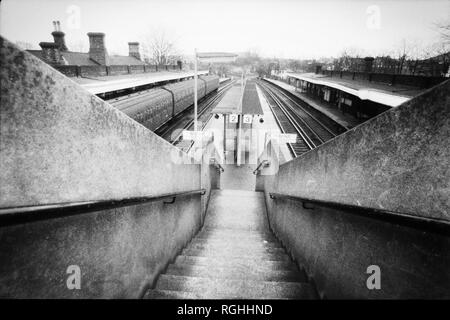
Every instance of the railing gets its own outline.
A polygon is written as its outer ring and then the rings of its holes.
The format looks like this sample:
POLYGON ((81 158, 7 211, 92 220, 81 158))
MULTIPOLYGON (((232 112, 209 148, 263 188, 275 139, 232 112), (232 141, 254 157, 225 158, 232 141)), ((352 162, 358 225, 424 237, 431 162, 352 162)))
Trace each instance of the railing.
POLYGON ((206 191, 204 188, 196 190, 152 196, 136 197, 117 200, 105 200, 89 201, 66 203, 42 205, 21 207, 7 208, 0 209, 0 227, 26 223, 37 221, 64 217, 117 208, 171 199, 169 202, 163 202, 166 204, 174 203, 176 198, 199 194, 204 195, 206 191))
POLYGON ((258 173, 261 169, 261 168, 265 168, 269 166, 270 166, 270 162, 268 160, 265 160, 261 161, 257 167, 253 172, 254 175, 257 175, 258 173))
POLYGON ((441 234, 449 236, 450 234, 450 222, 446 220, 416 216, 398 212, 387 210, 360 206, 342 203, 314 199, 277 193, 269 193, 270 199, 285 199, 302 202, 303 209, 314 210, 313 206, 308 208, 307 204, 310 203, 330 208, 344 210, 348 213, 371 218, 400 225, 441 234))
POLYGON ((225 171, 223 167, 219 164, 215 158, 213 158, 209 161, 211 161, 211 165, 212 163, 218 171, 222 173, 225 171))

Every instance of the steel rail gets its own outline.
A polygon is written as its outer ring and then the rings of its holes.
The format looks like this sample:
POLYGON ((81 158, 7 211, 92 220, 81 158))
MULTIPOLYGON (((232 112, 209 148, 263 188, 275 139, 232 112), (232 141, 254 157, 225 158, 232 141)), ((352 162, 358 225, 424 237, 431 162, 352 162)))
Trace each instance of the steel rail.
MULTIPOLYGON (((278 100, 283 102, 282 103, 285 105, 286 109, 289 109, 291 116, 296 118, 302 123, 305 128, 311 132, 320 143, 319 144, 313 141, 313 139, 310 135, 306 134, 315 148, 316 147, 325 142, 326 140, 318 134, 316 130, 312 128, 310 124, 307 123, 305 119, 297 113, 293 106, 290 105, 286 102, 279 98, 280 94, 274 89, 273 88, 268 86, 268 90, 276 96, 277 96, 278 100)), ((296 106, 300 108, 304 111, 303 107, 299 105, 296 106)), ((311 116, 308 114, 307 112, 307 116, 311 116)), ((312 118, 314 122, 314 120, 316 119, 312 118)), ((333 137, 335 136, 333 133, 333 137)))
MULTIPOLYGON (((297 122, 289 113, 285 108, 283 102, 276 98, 271 91, 269 91, 264 85, 260 85, 266 95, 272 98, 272 99, 285 116, 295 130, 306 145, 310 150, 314 149, 315 145, 311 140, 306 133, 297 122)), ((290 147, 290 148, 296 158, 299 154, 294 149, 294 143, 287 143, 290 147)), ((283 128, 282 131, 287 132, 283 128)), ((272 107, 271 109, 273 113, 274 112, 272 107)), ((278 124, 282 127, 281 123, 278 124)), ((269 105, 270 107, 270 102, 269 105)))
MULTIPOLYGON (((281 88, 277 88, 269 83, 269 87, 273 88, 281 95, 282 95, 289 100, 307 114, 314 120, 324 129, 334 136, 337 136, 337 134, 332 131, 315 116, 313 115, 301 105, 302 104, 296 101, 284 92, 281 88)), ((306 104, 303 100, 302 103, 304 103, 306 104)))
MULTIPOLYGON (((221 98, 222 98, 225 93, 228 89, 232 87, 235 82, 235 80, 234 80, 221 87, 217 94, 210 100, 205 102, 205 104, 203 108, 199 111, 198 116, 198 120, 201 120, 201 116, 203 116, 210 107, 221 98)), ((193 126, 193 120, 190 120, 185 124, 180 132, 171 142, 175 146, 180 143, 180 139, 182 135, 182 131, 187 130, 193 126)), ((207 121, 202 121, 201 131, 203 131, 210 119, 211 119, 212 115, 209 115, 206 120, 207 121)), ((194 142, 191 142, 188 147, 184 150, 182 151, 188 152, 192 146, 194 142)))
MULTIPOLYGON (((267 103, 272 113, 273 114, 279 128, 280 128, 281 132, 285 134, 287 133, 285 129, 282 125, 280 120, 273 108, 271 104, 269 102, 267 98, 267 94, 264 88, 258 83, 257 84, 263 93, 266 97, 267 103)), ((295 150, 291 144, 292 143, 287 143, 288 146, 290 150, 294 157, 298 156, 297 155, 295 150)))

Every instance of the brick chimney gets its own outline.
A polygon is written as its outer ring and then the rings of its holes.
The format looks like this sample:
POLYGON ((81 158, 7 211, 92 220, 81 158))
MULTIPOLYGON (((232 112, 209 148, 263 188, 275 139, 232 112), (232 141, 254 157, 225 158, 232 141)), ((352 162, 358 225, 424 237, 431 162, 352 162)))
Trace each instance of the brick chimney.
POLYGON ((372 57, 365 57, 364 60, 365 65, 364 66, 364 72, 369 73, 373 72, 372 71, 374 58, 372 57))
POLYGON ((89 55, 90 59, 100 64, 101 65, 109 65, 109 59, 104 40, 105 35, 104 33, 94 32, 87 33, 89 40, 90 46, 89 51, 89 55))
POLYGON ((128 42, 129 48, 129 55, 130 57, 134 57, 138 59, 139 60, 141 60, 139 49, 139 42, 128 42))
POLYGON ((53 42, 40 42, 39 44, 42 49, 42 58, 50 64, 52 65, 56 65, 63 64, 63 60, 61 52, 59 48, 59 45, 53 42))
POLYGON ((54 41, 58 46, 60 51, 67 51, 68 49, 65 43, 65 33, 61 31, 60 22, 58 21, 53 21, 54 30, 52 33, 53 38, 54 36, 54 41))

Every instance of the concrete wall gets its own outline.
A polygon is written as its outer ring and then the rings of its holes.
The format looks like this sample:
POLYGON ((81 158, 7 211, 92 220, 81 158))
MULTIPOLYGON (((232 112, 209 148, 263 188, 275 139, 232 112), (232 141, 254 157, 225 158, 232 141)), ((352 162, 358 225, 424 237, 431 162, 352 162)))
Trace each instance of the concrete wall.
POLYGON ((79 68, 80 76, 88 77, 103 76, 108 76, 106 66, 98 65, 94 65, 96 66, 80 66, 79 68))
POLYGON ((450 133, 450 80, 404 104, 382 114, 326 143, 320 147, 280 166, 277 175, 265 176, 264 185, 271 226, 275 233, 314 279, 322 296, 332 298, 450 298, 450 239, 448 234, 430 231, 351 214, 348 210, 340 210, 309 203, 304 208, 302 203, 281 198, 273 200, 268 197, 271 192, 319 200, 392 211, 444 222, 450 221, 450 177, 449 167, 450 151, 448 144, 450 133), (368 290, 366 286, 366 268, 373 263, 381 267, 382 290, 368 290))
MULTIPOLYGON (((83 89, 75 83, 30 54, 21 51, 1 37, 0 57, 3 64, 0 73, 1 86, 0 133, 0 214, 5 214, 5 209, 16 207, 101 200, 118 200, 133 197, 150 196, 195 190, 202 187, 201 165, 186 164, 190 159, 180 151, 118 110, 83 89)), ((179 198, 174 204, 153 203, 11 226, 0 225, 0 297, 51 297, 138 297, 161 270, 191 238, 200 227, 203 205, 201 195, 179 198), (81 290, 68 290, 65 283, 68 276, 65 271, 69 265, 80 265, 82 276, 81 290)))
POLYGON ((129 72, 128 66, 124 65, 110 65, 112 66, 108 66, 108 75, 121 75, 128 74, 129 72))
POLYGON ((201 220, 201 212, 200 195, 177 199, 174 204, 165 204, 161 201, 152 203, 90 213, 86 214, 7 227, 0 227, 0 297, 5 298, 139 298, 154 281, 156 277, 181 251, 200 228, 201 220), (68 276, 66 272, 69 265, 78 265, 81 271, 81 290, 68 290, 66 283, 68 276))

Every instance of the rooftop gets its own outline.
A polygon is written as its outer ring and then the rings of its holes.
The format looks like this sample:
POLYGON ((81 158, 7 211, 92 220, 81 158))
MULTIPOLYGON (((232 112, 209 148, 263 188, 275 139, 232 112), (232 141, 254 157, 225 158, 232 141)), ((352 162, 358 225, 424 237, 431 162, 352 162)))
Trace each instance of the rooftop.
MULTIPOLYGON (((89 53, 78 52, 66 51, 62 51, 61 54, 62 55, 66 65, 77 65, 81 66, 100 65, 97 63, 89 57, 89 53)), ((109 55, 109 65, 144 65, 144 62, 134 57, 130 56, 109 55)), ((38 58, 43 59, 42 54, 42 50, 26 50, 38 58)))
MULTIPOLYGON (((168 72, 160 72, 136 74, 127 75, 109 76, 82 78, 73 78, 73 80, 78 83, 92 94, 98 94, 140 86, 159 82, 175 80, 194 76, 194 72, 190 71, 184 72, 168 72)), ((198 75, 204 75, 208 73, 208 70, 198 71, 198 75)))
POLYGON ((240 83, 236 84, 230 89, 228 91, 215 108, 210 113, 217 114, 240 114, 263 115, 263 111, 260 102, 257 90, 256 89, 256 85, 254 81, 246 81, 244 92, 242 92, 242 88, 240 83))
POLYGON ((427 89, 398 85, 393 86, 385 83, 381 83, 365 80, 355 80, 330 77, 322 74, 308 73, 287 73, 287 76, 317 84, 326 86, 340 90, 356 96, 363 100, 369 100, 393 107, 395 107, 409 100, 427 89))
POLYGON ((217 105, 210 113, 217 114, 235 114, 239 113, 240 106, 242 95, 242 91, 241 84, 237 83, 228 90, 220 101, 217 105))

